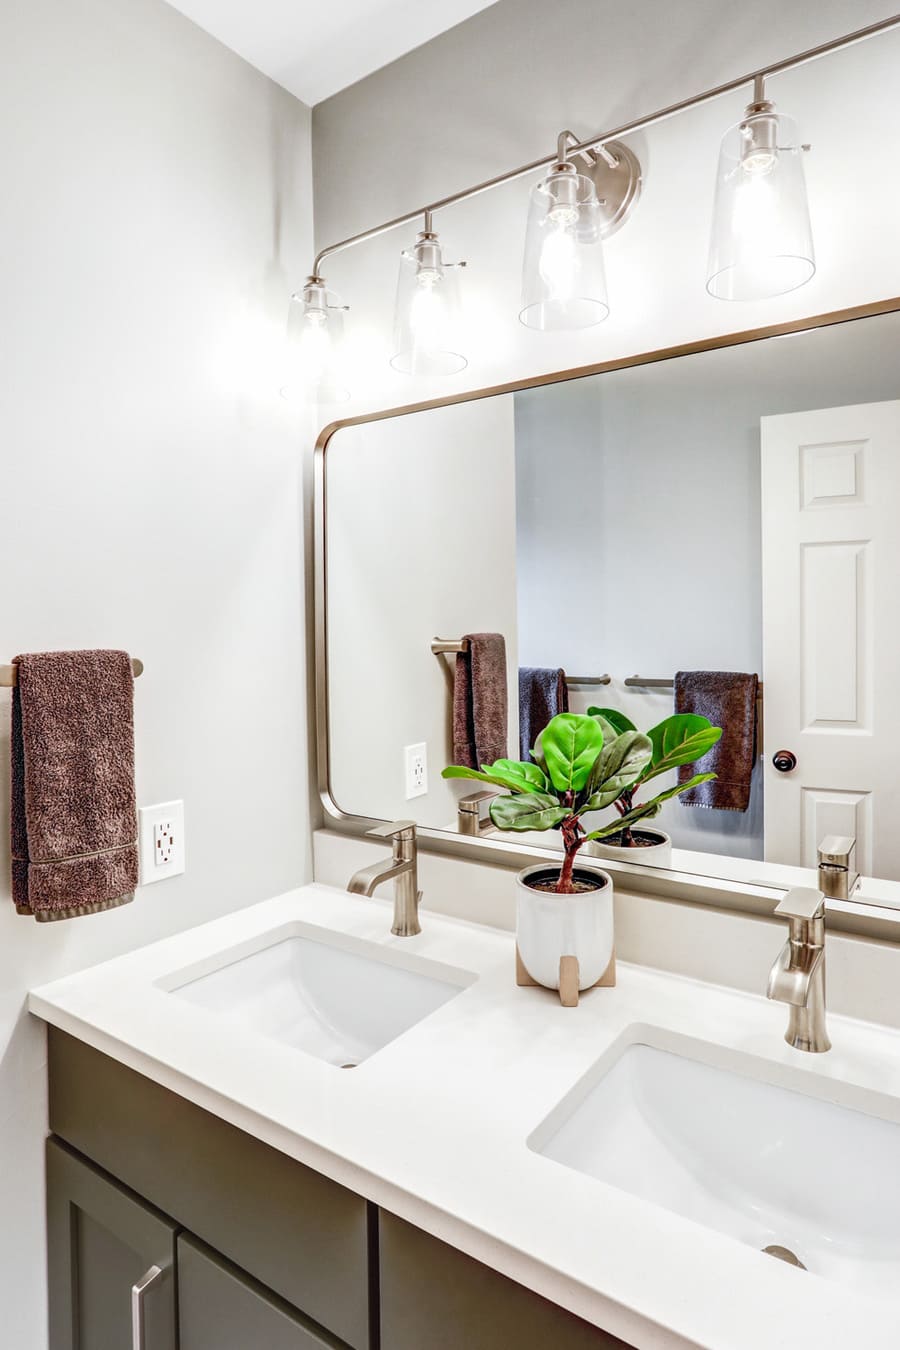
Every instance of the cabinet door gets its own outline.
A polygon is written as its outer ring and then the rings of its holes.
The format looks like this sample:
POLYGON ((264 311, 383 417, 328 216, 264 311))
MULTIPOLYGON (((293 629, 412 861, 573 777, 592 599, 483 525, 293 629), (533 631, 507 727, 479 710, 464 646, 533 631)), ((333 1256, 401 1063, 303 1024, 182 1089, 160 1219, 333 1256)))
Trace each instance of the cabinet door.
POLYGON ((170 1222, 52 1138, 47 1144, 47 1187, 50 1350, 176 1350, 174 1271, 175 1229, 170 1222))
POLYGON ((309 1322, 275 1295, 191 1237, 181 1235, 177 1244, 180 1350, 334 1350, 340 1343, 309 1322))
POLYGON ((380 1214, 381 1345, 390 1350, 500 1350, 630 1350, 623 1341, 588 1323, 510 1279, 382 1210, 380 1214))

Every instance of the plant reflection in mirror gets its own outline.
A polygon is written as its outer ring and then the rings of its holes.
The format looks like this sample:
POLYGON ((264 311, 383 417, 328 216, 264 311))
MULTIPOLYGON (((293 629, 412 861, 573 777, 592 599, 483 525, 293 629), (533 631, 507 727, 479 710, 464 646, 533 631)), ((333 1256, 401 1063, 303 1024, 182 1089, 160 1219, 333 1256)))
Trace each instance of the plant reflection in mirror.
POLYGON ((576 855, 583 844, 616 834, 625 847, 633 845, 632 826, 657 815, 665 801, 716 776, 712 773, 702 773, 636 805, 635 797, 644 784, 675 768, 699 760, 720 738, 722 731, 700 715, 673 714, 644 735, 618 710, 590 708, 587 714, 562 713, 553 718, 538 737, 529 762, 500 759, 478 770, 453 765, 443 769, 443 778, 469 778, 499 786, 507 791, 490 802, 490 818, 499 830, 519 832, 558 829, 563 837, 564 859, 556 889, 559 894, 575 893, 572 877, 576 855), (586 832, 582 819, 585 814, 610 807, 615 806, 619 817, 593 831, 586 832))

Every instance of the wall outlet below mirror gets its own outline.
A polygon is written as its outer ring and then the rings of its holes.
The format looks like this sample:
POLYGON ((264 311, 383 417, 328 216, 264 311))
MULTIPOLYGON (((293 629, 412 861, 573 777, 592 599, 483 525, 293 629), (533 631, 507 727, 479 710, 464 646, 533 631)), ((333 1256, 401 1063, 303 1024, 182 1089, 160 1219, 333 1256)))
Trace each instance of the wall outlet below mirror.
POLYGON ((427 743, 419 743, 405 747, 405 770, 406 800, 410 800, 427 794, 428 789, 427 780, 427 743))
POLYGON ((185 869, 184 808, 183 801, 172 801, 138 809, 139 835, 140 885, 146 885, 183 873, 185 869))

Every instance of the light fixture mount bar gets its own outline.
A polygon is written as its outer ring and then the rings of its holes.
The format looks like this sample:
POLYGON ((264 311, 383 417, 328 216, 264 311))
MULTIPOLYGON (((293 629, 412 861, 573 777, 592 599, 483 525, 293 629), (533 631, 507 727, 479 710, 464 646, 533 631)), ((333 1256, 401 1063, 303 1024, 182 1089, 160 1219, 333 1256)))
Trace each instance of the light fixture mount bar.
MULTIPOLYGON (((645 116, 580 142, 570 143, 565 146, 566 159, 590 151, 601 151, 605 143, 648 129, 688 109, 699 106, 748 85, 754 85, 754 95, 768 77, 794 69, 824 56, 900 26, 900 13, 889 17, 714 87, 645 116)), ((435 212, 546 168, 557 162, 557 153, 533 161, 411 211, 323 248, 316 256, 312 272, 314 279, 319 277, 321 264, 326 257, 377 237, 425 215, 429 217, 435 212)), ((568 137, 570 133, 561 133, 557 150, 568 137)))

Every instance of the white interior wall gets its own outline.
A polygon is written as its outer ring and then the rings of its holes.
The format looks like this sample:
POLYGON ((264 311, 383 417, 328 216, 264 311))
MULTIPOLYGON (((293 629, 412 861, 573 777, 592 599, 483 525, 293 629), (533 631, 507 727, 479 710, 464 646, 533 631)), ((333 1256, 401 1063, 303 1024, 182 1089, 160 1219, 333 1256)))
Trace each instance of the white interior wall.
POLYGON ((331 788, 342 811, 391 819, 413 818, 422 825, 455 828, 457 798, 478 789, 472 782, 442 780, 441 769, 452 761, 452 656, 434 656, 430 644, 434 637, 458 638, 470 632, 501 632, 507 645, 509 750, 517 758, 517 621, 514 409, 511 395, 346 428, 333 436, 327 452, 329 717, 331 732, 331 788), (404 747, 421 743, 427 746, 428 792, 412 800, 406 797, 404 747))
MULTIPOLYGON (((133 903, 105 914, 47 925, 16 915, 9 898, 7 835, 0 835, 0 1340, 12 1350, 39 1350, 46 1345, 43 1150, 47 1110, 42 1026, 22 1013, 27 988, 293 886, 310 872, 301 454, 312 428, 272 394, 272 355, 283 331, 285 296, 306 264, 311 238, 309 111, 159 0, 30 0, 4 7, 0 48, 0 159, 5 167, 0 249, 3 270, 0 511, 5 576, 0 588, 0 663, 25 650, 122 645, 146 662, 135 692, 139 802, 185 799, 188 867, 184 876, 138 892, 133 903)), ((0 761, 8 755, 9 694, 0 690, 0 761)), ((0 780, 0 821, 8 819, 5 775, 0 780)))
MULTIPOLYGON (((720 135, 741 116, 748 96, 742 91, 678 116, 630 140, 644 167, 644 193, 630 221, 607 243, 606 258, 612 316, 584 333, 547 335, 526 330, 516 320, 529 178, 436 214, 450 257, 469 260, 463 279, 469 310, 469 367, 457 377, 428 382, 393 373, 386 365, 399 252, 415 237, 412 225, 328 259, 325 275, 351 308, 348 318, 359 362, 351 411, 398 404, 827 311, 900 293, 900 261, 893 228, 900 202, 898 178, 887 170, 900 134, 900 104, 895 96, 900 34, 895 31, 771 80, 770 93, 813 145, 806 163, 819 269, 812 283, 789 295, 761 303, 735 304, 710 299, 703 287, 720 135)), ((504 0, 316 107, 313 116, 317 243, 320 247, 552 151, 564 126, 584 135, 610 128, 892 13, 889 0, 825 0, 814 6, 763 0, 749 7, 734 0, 682 0, 676 8, 662 0, 562 0, 551 9, 541 0, 504 0)))

